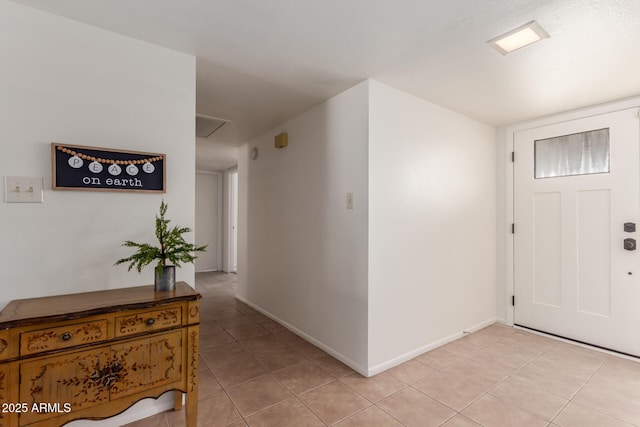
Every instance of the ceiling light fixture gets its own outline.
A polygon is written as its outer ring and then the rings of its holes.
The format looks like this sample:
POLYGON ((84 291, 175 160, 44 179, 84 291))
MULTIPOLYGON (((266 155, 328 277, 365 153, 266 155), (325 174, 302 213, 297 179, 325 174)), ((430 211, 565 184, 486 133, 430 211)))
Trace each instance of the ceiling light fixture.
POLYGON ((549 38, 549 35, 535 20, 528 23, 490 40, 486 42, 503 55, 510 53, 516 50, 530 45, 544 39, 549 38))

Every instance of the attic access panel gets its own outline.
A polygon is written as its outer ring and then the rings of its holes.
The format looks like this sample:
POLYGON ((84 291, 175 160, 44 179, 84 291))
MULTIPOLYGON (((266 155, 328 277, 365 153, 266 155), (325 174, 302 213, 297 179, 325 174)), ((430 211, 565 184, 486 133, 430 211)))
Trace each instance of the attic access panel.
POLYGON ((207 138, 216 132, 224 126, 228 121, 228 120, 197 114, 196 117, 196 136, 202 138, 207 138))

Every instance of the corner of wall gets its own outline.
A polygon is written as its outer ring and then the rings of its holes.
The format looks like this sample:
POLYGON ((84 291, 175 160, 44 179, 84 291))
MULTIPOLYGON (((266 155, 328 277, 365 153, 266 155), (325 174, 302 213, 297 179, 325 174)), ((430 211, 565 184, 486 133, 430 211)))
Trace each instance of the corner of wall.
POLYGON ((508 283, 507 276, 509 271, 507 261, 508 252, 507 247, 511 236, 507 233, 508 223, 512 220, 508 216, 507 202, 508 196, 508 176, 512 167, 506 157, 511 150, 508 146, 507 139, 507 135, 508 131, 504 126, 497 129, 496 142, 496 187, 497 191, 496 196, 496 317, 507 323, 507 289, 508 283))
POLYGON ((285 322, 319 344, 361 366, 367 364, 367 270, 368 178, 367 174, 368 110, 368 81, 365 81, 314 107, 250 141, 240 149, 238 168, 240 178, 238 296, 285 322), (281 150, 273 148, 273 137, 280 132, 288 132, 289 145, 281 150), (350 192, 353 196, 354 208, 349 210, 345 199, 350 192), (256 146, 259 157, 250 160, 247 152, 256 146))
POLYGON ((369 200, 368 271, 369 367, 374 372, 390 367, 442 343, 467 329, 496 322, 496 128, 376 81, 370 81, 369 123, 369 200), (430 325, 418 329, 413 325, 430 325))

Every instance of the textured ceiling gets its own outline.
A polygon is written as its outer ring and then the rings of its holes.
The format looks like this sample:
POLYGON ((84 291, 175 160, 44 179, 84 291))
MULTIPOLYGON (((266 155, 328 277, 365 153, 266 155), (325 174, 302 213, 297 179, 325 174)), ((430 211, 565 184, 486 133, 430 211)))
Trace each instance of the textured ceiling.
POLYGON ((501 125, 640 94, 640 0, 442 0, 436 1, 414 0, 271 0, 180 0, 21 0, 16 2, 197 56, 197 113, 232 120, 207 141, 236 146, 367 78, 372 78, 492 125, 501 125), (552 38, 504 57, 488 46, 485 41, 533 19, 537 20, 552 38))

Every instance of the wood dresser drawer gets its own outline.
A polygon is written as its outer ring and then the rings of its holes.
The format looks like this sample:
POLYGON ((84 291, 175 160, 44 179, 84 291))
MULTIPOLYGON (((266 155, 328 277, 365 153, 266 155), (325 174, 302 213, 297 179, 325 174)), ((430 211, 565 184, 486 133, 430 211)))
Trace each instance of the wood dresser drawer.
POLYGON ((34 354, 47 351, 63 349, 85 344, 95 343, 107 340, 108 337, 107 332, 108 323, 106 319, 101 319, 92 321, 62 326, 24 332, 20 333, 20 354, 21 356, 34 354))
POLYGON ((122 337, 146 332, 182 326, 182 305, 172 305, 159 309, 134 312, 134 314, 127 313, 127 315, 119 316, 115 317, 115 337, 122 337))

